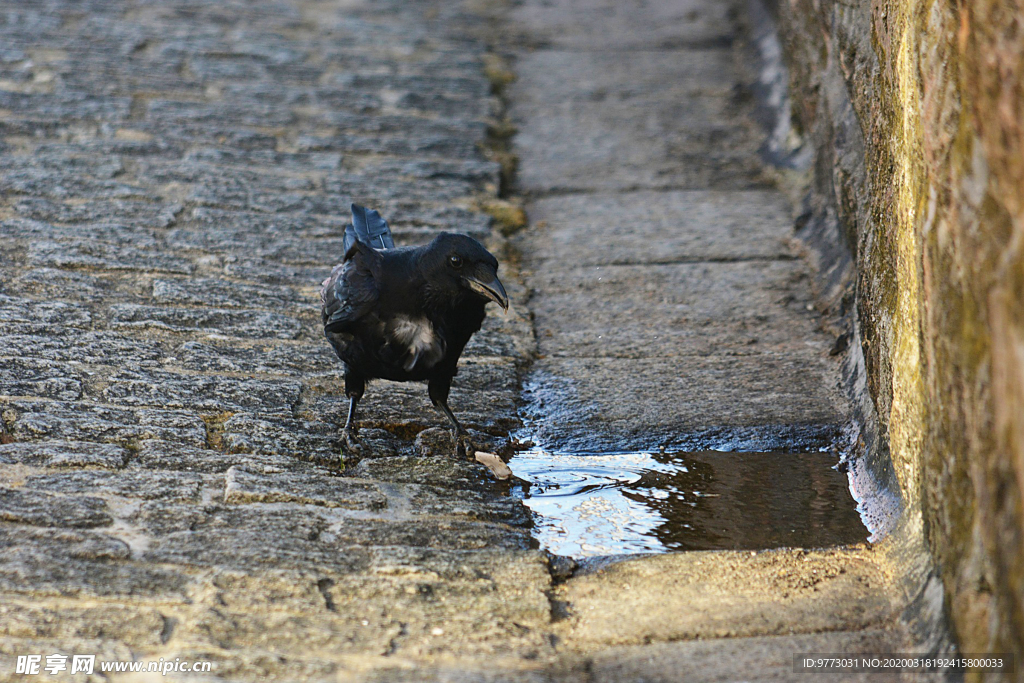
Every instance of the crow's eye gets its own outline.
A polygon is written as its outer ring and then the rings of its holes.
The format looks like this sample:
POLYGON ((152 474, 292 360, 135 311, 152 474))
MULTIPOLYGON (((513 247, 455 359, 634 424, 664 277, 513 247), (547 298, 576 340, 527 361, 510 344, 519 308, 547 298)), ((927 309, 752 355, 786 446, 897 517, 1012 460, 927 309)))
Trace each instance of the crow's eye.
POLYGON ((462 257, 456 254, 450 255, 449 262, 453 268, 458 269, 462 267, 463 261, 462 257))

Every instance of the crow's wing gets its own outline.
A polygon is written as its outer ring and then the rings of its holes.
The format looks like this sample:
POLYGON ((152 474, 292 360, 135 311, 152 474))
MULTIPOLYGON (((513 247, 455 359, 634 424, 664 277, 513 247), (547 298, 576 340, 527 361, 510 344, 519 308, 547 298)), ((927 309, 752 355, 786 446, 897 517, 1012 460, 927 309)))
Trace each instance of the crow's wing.
POLYGON ((378 212, 352 203, 351 207, 352 215, 352 224, 346 227, 344 242, 344 247, 347 253, 351 249, 352 245, 358 241, 377 249, 389 249, 394 248, 394 244, 390 229, 387 223, 378 212))
POLYGON ((350 326, 365 317, 373 308, 379 297, 379 283, 383 257, 373 249, 358 240, 346 253, 343 262, 334 267, 329 278, 322 283, 321 292, 323 324, 326 332, 338 333, 346 331, 350 326))

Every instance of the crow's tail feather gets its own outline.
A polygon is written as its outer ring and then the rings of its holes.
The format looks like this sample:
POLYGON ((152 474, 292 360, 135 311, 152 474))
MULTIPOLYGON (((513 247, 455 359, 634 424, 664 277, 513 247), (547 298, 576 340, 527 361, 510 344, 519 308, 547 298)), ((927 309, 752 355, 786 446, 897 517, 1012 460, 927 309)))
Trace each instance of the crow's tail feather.
POLYGON ((344 242, 345 254, 357 240, 377 249, 387 249, 394 248, 394 244, 389 226, 376 210, 368 209, 352 203, 351 207, 353 224, 346 226, 344 242))

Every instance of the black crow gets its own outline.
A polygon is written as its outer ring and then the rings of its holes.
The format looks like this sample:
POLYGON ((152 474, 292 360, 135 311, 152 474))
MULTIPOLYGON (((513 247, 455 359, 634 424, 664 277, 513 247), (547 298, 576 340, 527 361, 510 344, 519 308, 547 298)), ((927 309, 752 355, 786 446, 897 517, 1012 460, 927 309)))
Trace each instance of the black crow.
POLYGON ((447 404, 459 357, 473 333, 480 329, 488 301, 494 301, 507 311, 510 301, 497 275, 498 261, 477 241, 466 235, 443 232, 424 246, 395 248, 387 223, 374 211, 352 204, 353 224, 346 228, 344 257, 321 286, 322 313, 325 335, 344 366, 345 390, 350 402, 343 436, 350 447, 355 441, 355 412, 368 380, 378 378, 399 381, 427 381, 429 399, 449 418, 458 441, 467 434, 447 404))

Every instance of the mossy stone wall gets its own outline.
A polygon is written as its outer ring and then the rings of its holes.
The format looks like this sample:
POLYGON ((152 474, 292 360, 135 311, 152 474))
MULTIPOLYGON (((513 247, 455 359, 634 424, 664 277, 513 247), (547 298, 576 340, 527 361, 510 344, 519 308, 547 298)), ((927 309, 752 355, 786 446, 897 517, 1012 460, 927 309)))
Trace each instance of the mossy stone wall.
POLYGON ((1024 655, 1024 228, 1024 0, 851 0, 780 0, 774 4, 790 74, 794 127, 817 150, 809 212, 834 215, 855 257, 845 288, 860 342, 882 447, 889 451, 897 484, 909 512, 922 514, 929 547, 944 583, 953 630, 963 652, 1015 652, 1019 663, 1024 655))

